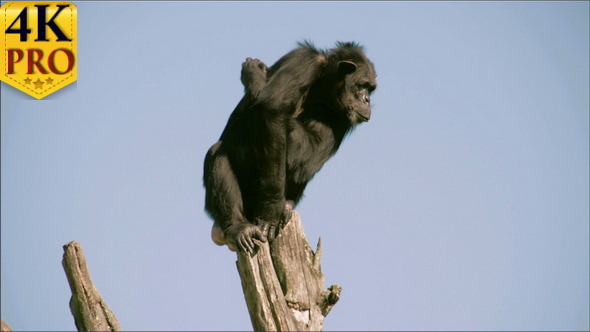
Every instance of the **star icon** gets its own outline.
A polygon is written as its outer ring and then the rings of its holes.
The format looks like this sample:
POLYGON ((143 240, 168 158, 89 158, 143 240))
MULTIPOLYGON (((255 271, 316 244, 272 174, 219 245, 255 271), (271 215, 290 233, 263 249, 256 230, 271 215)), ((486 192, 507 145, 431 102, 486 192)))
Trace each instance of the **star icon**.
POLYGON ((25 84, 27 84, 27 85, 31 83, 33 81, 28 77, 25 79, 24 80, 25 84))
POLYGON ((51 79, 50 77, 46 79, 46 83, 50 85, 53 83, 53 79, 51 79))
POLYGON ((44 82, 39 79, 36 80, 38 81, 33 82, 35 85, 35 89, 41 89, 44 83, 44 82))

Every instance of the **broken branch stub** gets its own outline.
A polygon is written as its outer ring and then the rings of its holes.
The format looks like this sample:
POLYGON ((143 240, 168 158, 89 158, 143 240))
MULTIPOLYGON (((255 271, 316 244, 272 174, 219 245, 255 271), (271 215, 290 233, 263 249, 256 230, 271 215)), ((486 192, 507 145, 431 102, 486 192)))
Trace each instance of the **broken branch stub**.
POLYGON ((257 242, 260 248, 253 256, 239 251, 237 265, 241 277, 244 294, 253 326, 255 331, 322 331, 324 317, 328 314, 339 298, 341 287, 333 284, 328 290, 324 290, 324 277, 320 267, 321 245, 320 240, 316 253, 312 250, 302 228, 300 216, 294 210, 291 219, 272 244, 257 242))
POLYGON ((74 317, 76 327, 78 331, 121 331, 120 325, 114 314, 103 299, 91 280, 86 261, 81 245, 73 241, 63 246, 64 252, 62 263, 72 292, 72 296, 70 300, 70 309, 74 317))

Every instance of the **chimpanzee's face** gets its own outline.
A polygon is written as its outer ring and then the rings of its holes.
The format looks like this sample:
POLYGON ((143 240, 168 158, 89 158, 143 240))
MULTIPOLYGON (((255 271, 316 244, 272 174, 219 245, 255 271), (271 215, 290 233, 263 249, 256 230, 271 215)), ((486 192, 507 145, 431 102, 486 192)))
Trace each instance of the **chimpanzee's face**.
POLYGON ((370 95, 376 88, 376 75, 372 65, 366 62, 356 63, 346 62, 347 72, 344 77, 344 81, 339 90, 337 98, 340 109, 345 112, 347 117, 353 125, 368 121, 371 115, 370 95))

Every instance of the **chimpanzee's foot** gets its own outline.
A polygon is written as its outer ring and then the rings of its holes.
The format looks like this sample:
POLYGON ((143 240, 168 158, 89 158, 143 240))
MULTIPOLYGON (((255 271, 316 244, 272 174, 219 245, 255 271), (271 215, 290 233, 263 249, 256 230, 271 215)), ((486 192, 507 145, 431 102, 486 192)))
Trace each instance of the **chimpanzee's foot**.
POLYGON ((294 201, 290 200, 286 200, 285 205, 285 209, 283 217, 282 217, 279 225, 281 229, 284 228, 289 221, 292 217, 294 208, 294 201))
POLYGON ((258 221, 258 225, 259 225, 263 235, 271 242, 278 236, 279 227, 278 223, 259 219, 258 221))
POLYGON ((292 216, 294 206, 294 202, 288 199, 285 203, 285 208, 282 215, 277 222, 273 222, 259 219, 257 223, 260 227, 264 236, 266 236, 271 243, 277 236, 278 238, 279 233, 284 226, 288 223, 292 216))
POLYGON ((263 242, 266 242, 266 237, 258 226, 250 223, 245 222, 243 223, 239 223, 231 226, 226 230, 225 235, 226 240, 230 249, 231 250, 237 248, 241 251, 248 253, 253 253, 258 246, 258 244, 252 240, 256 239, 263 242))

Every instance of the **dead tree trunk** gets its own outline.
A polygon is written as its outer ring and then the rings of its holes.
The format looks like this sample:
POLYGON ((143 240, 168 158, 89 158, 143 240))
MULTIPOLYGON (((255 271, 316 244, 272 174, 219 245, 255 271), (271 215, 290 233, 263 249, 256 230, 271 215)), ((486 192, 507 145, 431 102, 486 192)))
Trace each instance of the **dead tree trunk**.
POLYGON ((71 242, 63 246, 64 252, 62 263, 72 292, 72 296, 70 300, 70 309, 74 317, 76 326, 78 331, 122 331, 117 319, 100 295, 97 289, 92 282, 90 276, 83 251, 79 243, 75 242, 71 242))
POLYGON ((250 315, 254 331, 318 331, 322 330, 324 318, 339 299, 341 287, 333 284, 328 290, 324 290, 324 277, 320 267, 321 249, 321 238, 318 244, 316 252, 312 250, 302 228, 300 216, 294 210, 292 218, 271 245, 259 242, 259 250, 254 256, 239 252, 237 264, 247 305, 250 315))
POLYGON ((12 332, 12 330, 4 320, 0 320, 0 331, 5 332, 12 332))

